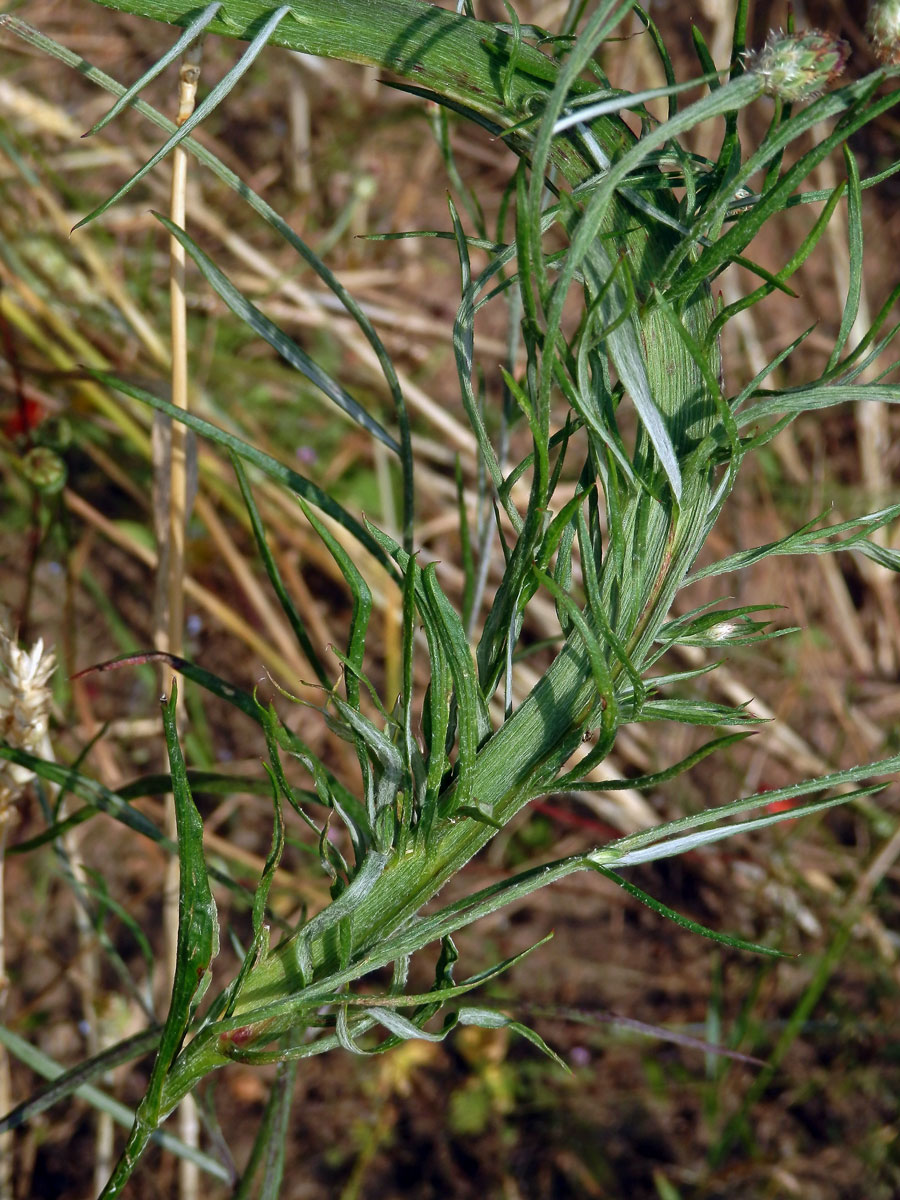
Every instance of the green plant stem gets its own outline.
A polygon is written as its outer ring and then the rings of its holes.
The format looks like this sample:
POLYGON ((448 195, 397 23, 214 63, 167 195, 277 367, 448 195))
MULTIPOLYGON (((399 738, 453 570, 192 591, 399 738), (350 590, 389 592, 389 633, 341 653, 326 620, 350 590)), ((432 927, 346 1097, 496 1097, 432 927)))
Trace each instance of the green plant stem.
MULTIPOLYGON (((501 824, 507 823, 557 770, 570 751, 572 714, 590 710, 596 695, 584 650, 570 643, 514 715, 483 748, 476 763, 476 800, 501 824)), ((428 847, 416 845, 411 853, 393 857, 352 916, 353 958, 357 961, 411 917, 495 835, 494 827, 469 816, 435 829, 428 847)), ((341 968, 339 941, 335 927, 307 943, 307 973, 301 967, 299 946, 304 930, 279 945, 250 971, 235 1010, 236 1018, 245 1013, 250 1023, 253 1011, 303 990, 313 979, 327 979, 341 968)), ((232 1060, 217 1047, 215 1025, 192 1042, 167 1079, 161 1109, 166 1112, 206 1074, 232 1060)), ((267 1042, 298 1023, 296 1013, 264 1022, 267 1042)))

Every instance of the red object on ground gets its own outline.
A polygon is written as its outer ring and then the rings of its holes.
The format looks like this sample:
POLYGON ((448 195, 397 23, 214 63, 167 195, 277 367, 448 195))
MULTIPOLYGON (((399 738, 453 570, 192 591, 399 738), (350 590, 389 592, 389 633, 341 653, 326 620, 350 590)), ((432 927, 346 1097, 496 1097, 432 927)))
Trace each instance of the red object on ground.
POLYGON ((42 422, 46 414, 43 405, 33 398, 27 397, 11 412, 4 416, 1 427, 6 436, 14 437, 31 432, 42 422))

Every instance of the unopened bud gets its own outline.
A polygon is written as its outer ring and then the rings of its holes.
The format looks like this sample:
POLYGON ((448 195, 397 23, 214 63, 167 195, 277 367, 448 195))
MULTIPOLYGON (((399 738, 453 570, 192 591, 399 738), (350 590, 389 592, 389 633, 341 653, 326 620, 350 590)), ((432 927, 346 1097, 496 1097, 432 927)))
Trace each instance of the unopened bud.
POLYGON ((824 32, 813 30, 792 34, 771 31, 763 48, 747 56, 747 68, 762 80, 766 94, 791 102, 810 100, 820 95, 843 71, 849 52, 849 45, 842 40, 824 32))
POLYGON ((717 642, 726 643, 739 633, 743 632, 741 624, 736 621, 724 621, 706 630, 706 637, 712 641, 717 642))
POLYGON ((23 473, 36 490, 47 495, 53 495, 62 490, 66 483, 67 471, 64 460, 53 450, 45 446, 36 446, 27 453, 21 462, 23 473))

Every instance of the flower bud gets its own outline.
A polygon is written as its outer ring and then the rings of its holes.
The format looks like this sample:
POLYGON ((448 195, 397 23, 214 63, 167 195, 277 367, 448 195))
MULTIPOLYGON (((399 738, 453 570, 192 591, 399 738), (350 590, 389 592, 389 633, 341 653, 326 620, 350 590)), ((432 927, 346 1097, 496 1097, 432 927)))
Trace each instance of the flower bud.
POLYGON ((57 494, 64 487, 67 479, 67 470, 64 460, 53 450, 44 446, 36 446, 26 454, 21 463, 24 475, 36 490, 47 495, 57 494))
MULTIPOLYGON (((28 650, 24 650, 7 630, 2 610, 0 610, 0 738, 11 746, 47 758, 53 757, 48 732, 51 695, 48 683, 55 666, 55 658, 52 651, 45 652, 42 638, 28 650)), ((28 768, 6 761, 0 761, 0 823, 9 818, 12 807, 33 774, 28 768)))
POLYGON ((791 102, 810 100, 820 95, 842 72, 849 53, 849 45, 842 40, 820 31, 811 30, 802 33, 788 34, 779 31, 770 33, 763 48, 747 56, 747 68, 762 80, 766 94, 791 102))
POLYGON ((900 0, 873 0, 870 7, 866 28, 867 35, 877 58, 884 63, 900 63, 900 0))

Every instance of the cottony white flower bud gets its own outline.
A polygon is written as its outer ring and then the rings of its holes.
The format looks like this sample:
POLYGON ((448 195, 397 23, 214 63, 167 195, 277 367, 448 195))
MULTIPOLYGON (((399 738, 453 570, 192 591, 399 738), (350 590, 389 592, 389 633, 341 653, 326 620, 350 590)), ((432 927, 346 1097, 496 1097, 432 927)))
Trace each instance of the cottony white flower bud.
MULTIPOLYGON (((22 649, 0 624, 0 738, 12 747, 45 757, 53 757, 48 735, 48 725, 51 694, 47 684, 55 666, 54 651, 44 652, 43 639, 38 639, 29 650, 22 649)), ((0 822, 33 775, 29 769, 0 759, 0 822)))
POLYGON ((876 56, 884 63, 900 63, 900 0, 874 0, 870 7, 866 28, 866 32, 876 56))
POLYGON ((706 637, 715 642, 726 642, 741 631, 741 626, 739 622, 735 621, 724 621, 706 630, 706 637))
POLYGON ((787 34, 780 31, 770 33, 763 48, 748 55, 746 61, 747 69, 761 78, 766 93, 788 102, 811 100, 820 95, 843 71, 849 52, 848 43, 821 31, 811 30, 803 33, 787 34))

